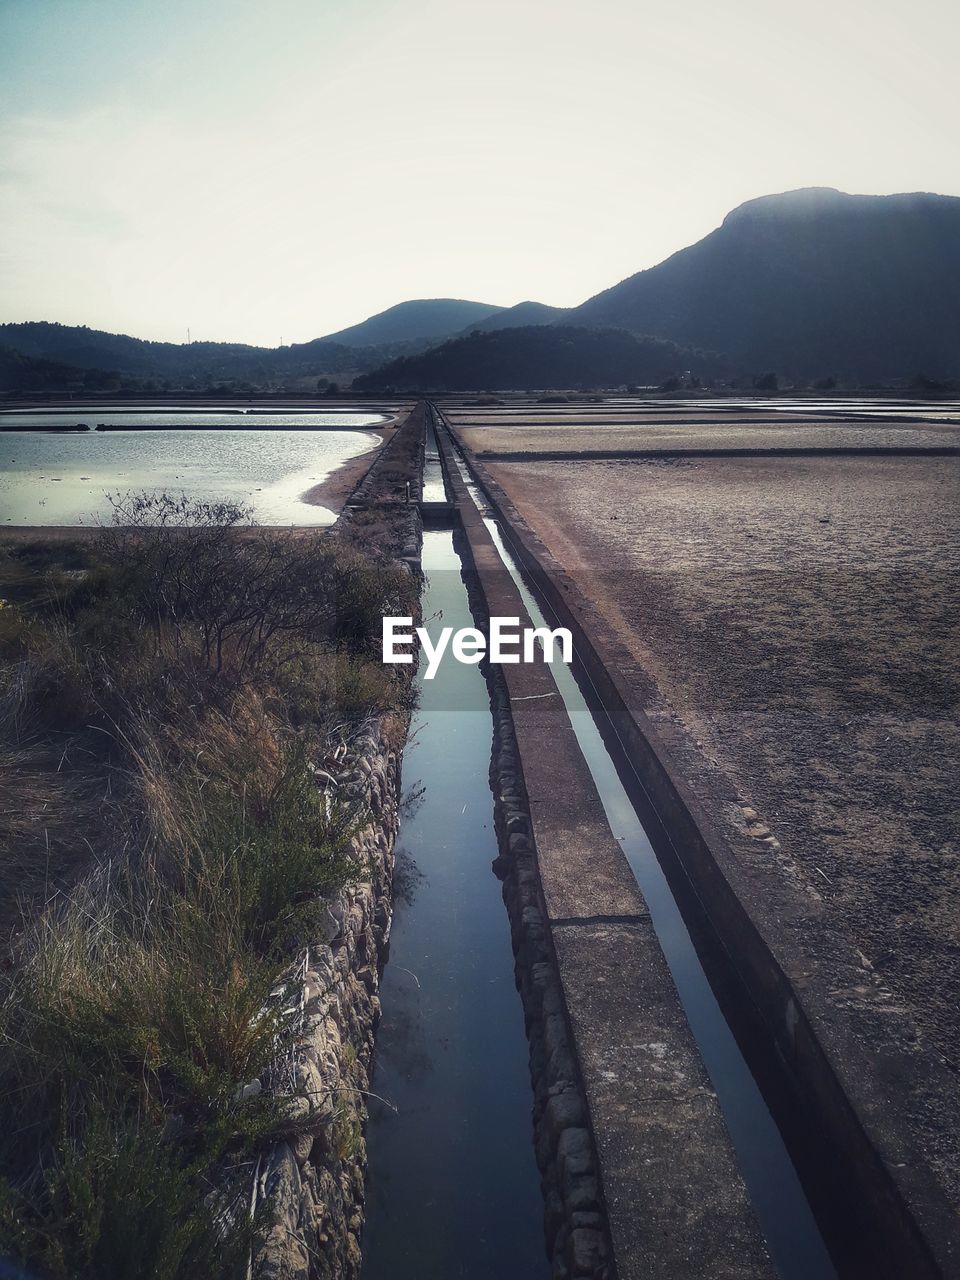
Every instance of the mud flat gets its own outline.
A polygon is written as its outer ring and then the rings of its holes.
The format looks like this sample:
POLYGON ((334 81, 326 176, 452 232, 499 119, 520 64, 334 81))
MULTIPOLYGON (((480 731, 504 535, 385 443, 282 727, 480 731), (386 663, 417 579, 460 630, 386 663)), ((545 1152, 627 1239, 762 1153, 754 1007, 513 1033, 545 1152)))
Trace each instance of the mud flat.
POLYGON ((328 510, 338 514, 349 497, 367 473, 376 454, 388 438, 386 428, 375 428, 369 434, 377 436, 377 444, 344 461, 321 482, 307 490, 302 496, 302 501, 308 504, 322 506, 328 510))
MULTIPOLYGON (((883 1158, 912 1185, 921 1220, 933 1200, 960 1205, 960 1021, 960 955, 958 817, 950 764, 960 749, 960 660, 955 643, 960 612, 960 464, 954 457, 914 456, 913 451, 837 456, 508 462, 488 457, 484 466, 566 579, 588 624, 618 662, 619 680, 667 745, 673 765, 718 829, 749 909, 812 1013, 815 1027, 846 1065, 868 1064, 858 1089, 865 1111, 891 1116, 883 1158)), ((503 429, 512 453, 549 433, 503 429)), ((489 450, 490 429, 460 434, 475 449, 489 450)), ((949 1226, 939 1255, 957 1260, 949 1226)))
POLYGON ((751 453, 783 452, 813 454, 845 451, 878 453, 893 451, 913 452, 960 450, 960 432, 951 426, 925 423, 839 422, 813 419, 799 422, 732 419, 693 422, 686 416, 612 425, 591 416, 585 420, 555 423, 501 422, 479 426, 474 421, 461 429, 464 442, 482 460, 544 458, 554 460, 601 457, 613 460, 654 454, 751 453))

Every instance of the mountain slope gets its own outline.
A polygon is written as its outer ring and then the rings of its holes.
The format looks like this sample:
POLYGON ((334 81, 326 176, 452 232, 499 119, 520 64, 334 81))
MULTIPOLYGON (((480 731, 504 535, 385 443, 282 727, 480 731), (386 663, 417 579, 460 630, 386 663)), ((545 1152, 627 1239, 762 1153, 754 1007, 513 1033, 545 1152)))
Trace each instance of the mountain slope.
POLYGON ((567 314, 566 323, 622 327, 728 353, 744 371, 774 368, 788 374, 815 375, 835 372, 862 378, 908 376, 920 371, 947 377, 960 373, 960 199, 936 195, 854 196, 823 187, 754 199, 731 212, 718 229, 693 246, 599 294, 567 314))
POLYGON ((554 324, 568 314, 565 309, 551 306, 534 301, 524 301, 512 307, 499 310, 484 319, 466 326, 466 332, 477 330, 484 332, 504 329, 554 324))
POLYGON ((476 333, 454 339, 419 355, 402 357, 354 381, 354 388, 366 392, 389 389, 399 391, 426 389, 455 391, 520 390, 531 388, 587 388, 636 383, 658 383, 685 368, 700 376, 713 377, 722 369, 715 357, 678 347, 670 342, 653 338, 640 338, 621 330, 603 330, 558 326, 535 326, 476 333))
POLYGON ((423 299, 402 302, 355 325, 326 336, 321 340, 334 342, 353 347, 361 347, 434 338, 438 341, 454 335, 504 309, 495 305, 456 299, 423 299))

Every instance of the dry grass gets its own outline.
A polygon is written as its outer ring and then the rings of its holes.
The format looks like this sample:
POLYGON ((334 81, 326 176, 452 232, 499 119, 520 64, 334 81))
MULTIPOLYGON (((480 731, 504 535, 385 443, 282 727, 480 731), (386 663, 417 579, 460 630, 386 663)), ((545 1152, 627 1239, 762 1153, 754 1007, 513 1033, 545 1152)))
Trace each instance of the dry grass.
POLYGON ((0 996, 0 1250, 52 1275, 170 1278, 232 1275, 245 1259, 252 1228, 241 1208, 253 1152, 291 1124, 275 1092, 243 1091, 253 1081, 267 1082, 294 1029, 282 976, 297 947, 311 937, 323 895, 363 873, 348 849, 362 815, 317 786, 333 747, 369 717, 392 711, 402 720, 407 692, 375 661, 382 613, 409 611, 410 577, 324 542, 243 528, 237 512, 180 508, 165 525, 141 525, 84 547, 72 574, 63 575, 52 550, 46 568, 36 546, 0 561, 0 594, 19 601, 0 610, 0 887, 8 891, 10 944, 0 996))

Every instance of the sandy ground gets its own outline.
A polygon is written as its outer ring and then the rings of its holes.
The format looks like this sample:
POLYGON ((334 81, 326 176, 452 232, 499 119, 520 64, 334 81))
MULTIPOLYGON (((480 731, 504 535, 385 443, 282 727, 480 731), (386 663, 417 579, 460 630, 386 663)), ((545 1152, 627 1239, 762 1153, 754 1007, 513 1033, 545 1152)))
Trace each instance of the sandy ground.
POLYGON ((378 444, 351 458, 328 476, 325 480, 309 489, 302 497, 305 502, 323 507, 338 514, 353 491, 363 478, 387 437, 389 428, 385 427, 367 429, 369 433, 378 436, 378 444))
POLYGON ((917 449, 960 446, 960 431, 949 425, 818 421, 760 420, 733 418, 717 422, 662 417, 640 425, 598 425, 595 417, 579 424, 525 425, 526 419, 507 425, 472 426, 461 429, 462 440, 482 459, 493 459, 499 454, 567 453, 574 455, 599 451, 627 454, 637 451, 719 449, 820 449, 824 448, 917 449))
MULTIPOLYGON (((817 889, 836 928, 864 953, 933 1051, 956 1070, 960 1060, 960 805, 955 781, 960 742, 960 462, 955 457, 850 457, 486 463, 526 519, 642 664, 636 692, 654 721, 680 723, 691 746, 680 766, 689 776, 719 770, 773 834, 781 866, 817 889)), ((743 831, 743 811, 733 803, 718 819, 743 831)), ((960 1199, 960 1169, 941 1170, 960 1199)))

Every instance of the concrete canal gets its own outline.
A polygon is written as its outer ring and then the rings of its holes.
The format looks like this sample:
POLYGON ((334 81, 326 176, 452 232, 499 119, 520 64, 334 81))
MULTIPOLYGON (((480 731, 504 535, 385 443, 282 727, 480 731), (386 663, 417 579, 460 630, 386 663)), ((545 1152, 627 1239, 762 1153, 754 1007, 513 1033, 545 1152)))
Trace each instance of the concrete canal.
MULTIPOLYGON (((444 662, 431 682, 419 677, 420 702, 405 763, 411 801, 401 828, 396 877, 396 909, 382 988, 383 1018, 377 1043, 368 1139, 368 1172, 363 1280, 394 1280, 502 1276, 536 1280, 549 1274, 543 1246, 543 1209, 531 1139, 531 1099, 522 1013, 515 986, 508 920, 490 862, 498 855, 488 775, 493 728, 485 680, 479 667, 444 662)), ((837 1272, 787 1145, 713 986, 677 896, 648 836, 624 759, 582 672, 555 663, 551 672, 609 823, 643 894, 690 1029, 712 1083, 774 1267, 785 1280, 833 1280, 837 1272)), ((430 529, 424 534, 424 622, 431 628, 473 626, 456 533, 430 529)), ((457 448, 451 457, 535 626, 548 625, 541 604, 512 555, 508 538, 457 448)), ((441 504, 448 498, 432 423, 427 432, 423 497, 427 504, 441 504)))
MULTIPOLYGON (((522 1009, 515 987, 509 925, 491 863, 498 853, 488 777, 492 727, 485 680, 478 667, 445 661, 431 682, 419 677, 420 699, 404 761, 409 803, 399 832, 394 919, 381 989, 383 1015, 378 1034, 372 1088, 386 1102, 371 1098, 367 1137, 369 1163, 363 1280, 487 1280, 491 1277, 546 1278, 549 1273, 543 1243, 543 1208, 531 1136, 531 1099, 522 1009)), ((425 532, 423 617, 430 630, 473 625, 452 531, 425 532)))

